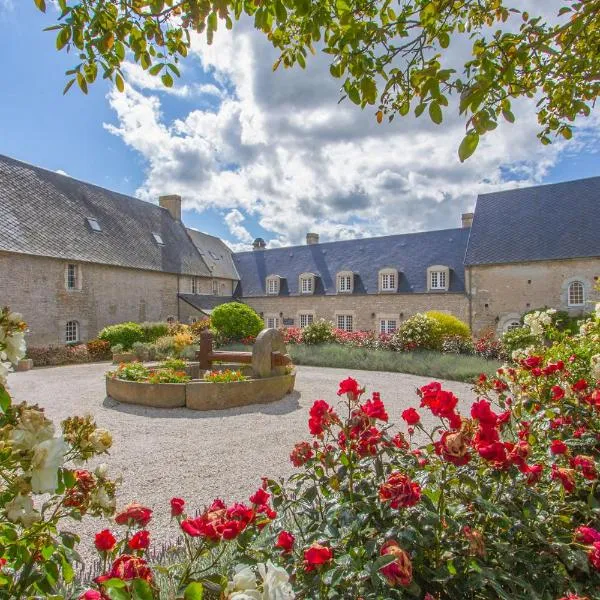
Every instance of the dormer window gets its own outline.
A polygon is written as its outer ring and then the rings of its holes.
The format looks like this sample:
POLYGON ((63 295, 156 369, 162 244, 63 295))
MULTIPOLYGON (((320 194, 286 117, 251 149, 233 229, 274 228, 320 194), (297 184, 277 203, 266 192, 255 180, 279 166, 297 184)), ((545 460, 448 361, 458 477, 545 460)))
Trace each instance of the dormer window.
POLYGON ((164 242, 161 235, 159 233, 153 232, 152 234, 156 243, 159 245, 164 245, 164 242))
POLYGON ((273 275, 266 278, 266 290, 268 295, 278 295, 280 292, 280 277, 276 275, 273 275))
POLYGON ((348 271, 344 271, 337 274, 337 293, 352 293, 353 289, 354 279, 354 274, 348 271))
POLYGON ((379 292, 396 292, 398 287, 398 273, 396 269, 386 268, 379 271, 379 292))
POLYGON ((428 268, 427 272, 428 280, 428 289, 431 291, 447 291, 449 286, 449 268, 445 266, 435 265, 428 268))
POLYGON ((300 294, 313 294, 315 285, 314 284, 315 276, 311 273, 304 273, 300 275, 299 282, 300 294))

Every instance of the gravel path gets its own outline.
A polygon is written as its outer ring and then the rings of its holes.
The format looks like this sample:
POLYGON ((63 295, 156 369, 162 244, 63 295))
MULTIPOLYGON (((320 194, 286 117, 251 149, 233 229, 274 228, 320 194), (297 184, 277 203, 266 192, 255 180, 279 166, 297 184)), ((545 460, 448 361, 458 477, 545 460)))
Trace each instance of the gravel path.
MULTIPOLYGON (((308 410, 315 399, 322 398, 335 405, 338 381, 348 376, 354 377, 371 391, 379 391, 393 423, 400 423, 400 411, 409 406, 417 406, 416 388, 430 382, 429 378, 401 374, 308 367, 297 367, 296 392, 275 403, 221 411, 199 412, 183 409, 155 409, 119 403, 105 397, 103 373, 110 367, 107 363, 39 369, 10 375, 9 384, 15 400, 39 404, 57 425, 67 416, 93 414, 99 427, 110 429, 114 441, 110 456, 98 462, 107 462, 112 476, 121 474, 123 478, 118 495, 118 507, 136 499, 155 510, 150 529, 154 541, 177 537, 177 528, 170 522, 169 501, 172 496, 184 497, 189 506, 200 508, 216 497, 243 501, 258 487, 262 474, 272 477, 289 475, 293 469, 288 458, 290 449, 296 441, 307 439, 308 410)), ((83 558, 93 557, 93 533, 108 525, 96 519, 87 518, 75 527, 82 538, 80 549, 83 558)), ((443 386, 458 395, 463 408, 475 399, 469 385, 447 381, 443 386)))

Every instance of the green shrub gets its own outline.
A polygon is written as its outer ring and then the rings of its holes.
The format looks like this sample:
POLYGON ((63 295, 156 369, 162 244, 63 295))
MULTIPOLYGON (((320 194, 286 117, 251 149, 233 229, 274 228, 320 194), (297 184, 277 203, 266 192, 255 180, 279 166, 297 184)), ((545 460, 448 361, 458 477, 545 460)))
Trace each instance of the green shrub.
POLYGON ((475 347, 471 338, 466 338, 460 335, 451 335, 443 337, 442 342, 441 349, 443 353, 460 354, 471 355, 475 353, 475 347))
POLYGON ((135 342, 132 347, 132 350, 136 357, 140 361, 147 361, 151 360, 150 355, 151 354, 150 350, 153 346, 151 344, 142 342, 135 342))
POLYGON ((161 359, 167 358, 173 355, 175 351, 175 345, 173 336, 162 336, 156 341, 154 345, 156 358, 161 359))
POLYGON ((102 361, 111 359, 111 355, 110 344, 108 341, 95 339, 96 340, 91 340, 86 344, 91 361, 102 361))
POLYGON ((185 360, 174 358, 169 358, 160 363, 159 368, 163 368, 170 369, 177 371, 184 371, 186 367, 186 363, 185 360))
POLYGON ((180 358, 191 361, 196 359, 196 355, 199 350, 199 345, 193 344, 184 347, 179 353, 180 358))
POLYGON ((118 366, 116 370, 108 373, 109 377, 132 381, 146 381, 150 373, 149 369, 139 362, 132 362, 130 363, 124 363, 118 366))
MULTIPOLYGON (((570 314, 566 311, 558 310, 552 314, 552 324, 560 331, 569 332, 575 334, 579 333, 579 322, 592 316, 590 313, 585 313, 575 316, 570 314)), ((521 318, 521 322, 524 323, 525 316, 537 312, 543 312, 548 310, 548 306, 530 310, 523 314, 521 318)))
POLYGON ((165 322, 145 322, 140 324, 143 334, 143 342, 147 343, 151 343, 155 342, 159 338, 169 334, 169 324, 165 322))
POLYGON ((333 341, 335 337, 334 332, 333 325, 331 322, 324 319, 320 319, 306 326, 302 331, 302 343, 310 345, 321 344, 333 341))
POLYGON ((504 333, 501 340, 505 352, 509 357, 514 351, 523 349, 533 345, 539 342, 538 338, 532 334, 530 328, 525 326, 525 327, 514 328, 504 333))
POLYGON ((459 336, 465 339, 471 339, 471 332, 468 325, 453 315, 437 311, 428 311, 424 315, 437 321, 440 327, 440 334, 442 338, 450 336, 459 336))
POLYGON ((226 338, 237 340, 250 336, 257 336, 264 327, 263 319, 249 306, 236 302, 230 302, 216 307, 211 314, 211 324, 213 328, 226 338))
POLYGON ((392 335, 391 345, 394 349, 403 351, 418 350, 436 350, 440 348, 442 343, 441 326, 437 320, 421 313, 417 313, 403 322, 397 330, 392 335))
POLYGON ((124 348, 122 344, 116 344, 112 346, 111 346, 110 350, 113 355, 118 354, 120 354, 124 352, 124 348))
POLYGON ((140 325, 132 322, 127 322, 105 327, 98 335, 99 339, 108 341, 112 347, 117 344, 122 345, 125 350, 129 350, 135 342, 139 342, 143 341, 144 333, 140 325))

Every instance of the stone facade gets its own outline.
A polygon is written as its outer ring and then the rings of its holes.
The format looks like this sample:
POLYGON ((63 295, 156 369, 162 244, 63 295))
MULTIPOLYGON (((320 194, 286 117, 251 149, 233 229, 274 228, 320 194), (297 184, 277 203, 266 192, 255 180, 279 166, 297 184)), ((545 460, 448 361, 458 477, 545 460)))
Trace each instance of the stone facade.
POLYGON ((88 263, 77 263, 78 284, 76 289, 67 290, 65 277, 68 261, 27 255, 0 252, 0 303, 11 307, 22 314, 30 329, 27 342, 31 345, 65 344, 67 321, 78 321, 78 338, 83 341, 94 338, 101 329, 107 325, 127 321, 164 321, 170 316, 177 318, 178 303, 177 298, 178 275, 88 263))
POLYGON ((289 325, 300 326, 300 314, 312 314, 314 320, 322 318, 332 321, 336 324, 338 315, 351 315, 353 330, 379 330, 380 319, 394 320, 398 323, 416 313, 431 310, 450 312, 462 320, 468 320, 469 310, 468 298, 462 293, 383 294, 376 295, 359 294, 322 296, 267 297, 244 298, 242 301, 258 311, 268 325, 268 317, 279 318, 279 325, 289 325))
POLYGON ((574 315, 593 311, 595 302, 600 301, 600 294, 594 289, 600 280, 600 259, 595 258, 553 261, 541 261, 513 264, 491 265, 480 265, 467 268, 467 292, 471 297, 471 314, 468 320, 476 332, 492 328, 499 334, 503 332, 509 323, 519 319, 522 314, 530 310, 547 306, 559 310, 564 310, 574 315), (572 281, 581 281, 584 287, 585 305, 574 307, 568 305, 567 290, 572 281))
POLYGON ((237 283, 238 282, 230 279, 220 278, 193 277, 191 276, 179 276, 179 293, 186 294, 193 294, 232 297, 237 283))

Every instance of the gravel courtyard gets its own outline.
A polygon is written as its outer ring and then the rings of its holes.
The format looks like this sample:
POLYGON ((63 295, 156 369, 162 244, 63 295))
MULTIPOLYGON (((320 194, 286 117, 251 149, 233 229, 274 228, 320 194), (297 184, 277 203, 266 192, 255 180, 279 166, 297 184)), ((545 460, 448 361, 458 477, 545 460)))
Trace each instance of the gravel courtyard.
MULTIPOLYGON (((110 429, 114 441, 110 456, 104 457, 112 476, 122 475, 123 480, 118 493, 118 508, 135 499, 154 509, 154 518, 149 527, 154 541, 162 541, 178 535, 176 526, 170 523, 169 499, 174 496, 184 497, 189 507, 200 508, 216 497, 244 501, 258 486, 262 475, 273 477, 289 475, 293 470, 288 457, 294 442, 308 438, 307 418, 309 409, 315 399, 322 398, 335 405, 338 381, 348 376, 354 377, 371 391, 379 391, 393 422, 400 423, 400 412, 409 405, 417 406, 416 388, 429 382, 429 378, 401 374, 306 367, 297 367, 296 391, 279 402, 221 411, 197 412, 186 409, 155 409, 122 404, 106 398, 103 375, 111 366, 104 363, 41 369, 10 375, 9 384, 15 400, 39 404, 57 425, 70 414, 93 414, 99 427, 110 429)), ((93 533, 109 525, 90 518, 75 526, 82 539, 80 550, 84 557, 92 556, 93 533)), ((469 385, 448 381, 444 386, 459 397, 463 410, 474 398, 469 385)))

